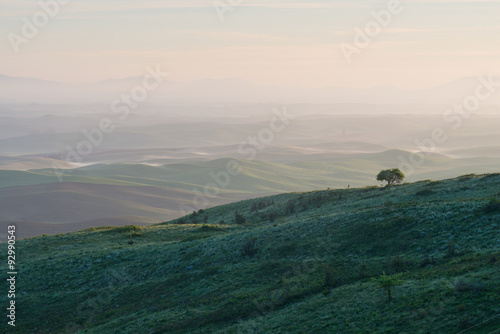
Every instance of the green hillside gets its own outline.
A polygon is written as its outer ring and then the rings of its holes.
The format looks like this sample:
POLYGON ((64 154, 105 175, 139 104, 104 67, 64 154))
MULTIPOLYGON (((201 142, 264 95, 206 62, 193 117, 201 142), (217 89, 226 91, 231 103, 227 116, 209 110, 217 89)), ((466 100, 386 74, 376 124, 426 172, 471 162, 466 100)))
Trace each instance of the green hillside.
MULTIPOLYGON (((161 225, 93 228, 75 233, 39 237, 18 241, 16 250, 19 254, 16 302, 16 333, 357 333, 497 333, 500 326, 500 174, 472 175, 441 181, 425 181, 397 186, 291 193, 244 201, 200 211, 161 225), (398 276, 401 284, 392 288, 393 300, 387 301, 387 293, 371 281, 384 274, 398 276)), ((7 295, 1 294, 0 303, 7 306, 7 295)))

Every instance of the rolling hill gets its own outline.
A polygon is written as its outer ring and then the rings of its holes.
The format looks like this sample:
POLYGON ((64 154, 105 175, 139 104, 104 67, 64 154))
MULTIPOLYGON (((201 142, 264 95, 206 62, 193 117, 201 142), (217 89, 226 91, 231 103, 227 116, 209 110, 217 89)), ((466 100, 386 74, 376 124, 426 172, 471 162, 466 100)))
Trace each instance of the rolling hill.
MULTIPOLYGON (((16 247, 23 256, 19 261, 16 303, 19 333, 375 333, 496 333, 500 327, 500 174, 470 175, 439 181, 428 180, 399 186, 328 190, 283 194, 233 203, 204 210, 159 225, 92 228, 73 233, 19 240, 16 247), (399 279, 398 285, 392 288, 393 299, 388 301, 386 292, 372 281, 385 274, 399 279)), ((0 300, 5 305, 7 298, 5 294, 0 300)))
MULTIPOLYGON (((138 223, 178 218, 187 212, 245 199, 296 191, 309 191, 328 188, 337 189, 374 185, 378 184, 374 177, 378 171, 398 165, 401 158, 408 158, 410 152, 399 150, 363 153, 348 151, 365 146, 359 143, 345 146, 346 152, 339 151, 320 154, 313 150, 308 151, 304 148, 292 148, 283 155, 290 154, 290 161, 269 161, 222 158, 210 160, 192 159, 176 161, 165 165, 131 164, 99 164, 57 171, 62 173, 61 183, 53 169, 35 169, 26 171, 0 170, 0 222, 23 221, 33 224, 42 223, 38 228, 24 228, 23 237, 36 236, 39 230, 51 234, 78 230, 89 226, 86 221, 92 220, 103 225, 130 225, 130 216, 143 217, 134 220, 138 223), (213 176, 225 172, 229 162, 238 164, 239 174, 230 178, 227 183, 217 187, 213 176), (53 224, 50 229, 45 228, 46 223, 53 224)), ((498 171, 500 157, 454 158, 442 154, 427 154, 424 163, 406 178, 411 182, 420 179, 441 179, 473 172, 488 173, 498 171)), ((267 153, 272 156, 273 149, 267 153)))

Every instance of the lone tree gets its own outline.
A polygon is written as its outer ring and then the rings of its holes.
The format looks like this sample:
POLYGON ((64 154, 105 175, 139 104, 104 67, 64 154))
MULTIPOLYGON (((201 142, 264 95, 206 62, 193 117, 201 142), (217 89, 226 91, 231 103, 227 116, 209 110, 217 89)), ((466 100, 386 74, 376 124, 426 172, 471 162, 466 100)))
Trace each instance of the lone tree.
POLYGON ((380 171, 376 178, 378 182, 379 181, 387 181, 389 186, 390 185, 396 183, 400 183, 404 180, 405 176, 403 172, 399 169, 395 168, 396 169, 389 169, 380 171))
POLYGON ((388 275, 384 272, 380 277, 371 279, 371 282, 375 283, 379 288, 382 288, 386 290, 388 295, 388 301, 392 301, 392 287, 394 286, 401 285, 403 282, 400 278, 402 274, 388 275))

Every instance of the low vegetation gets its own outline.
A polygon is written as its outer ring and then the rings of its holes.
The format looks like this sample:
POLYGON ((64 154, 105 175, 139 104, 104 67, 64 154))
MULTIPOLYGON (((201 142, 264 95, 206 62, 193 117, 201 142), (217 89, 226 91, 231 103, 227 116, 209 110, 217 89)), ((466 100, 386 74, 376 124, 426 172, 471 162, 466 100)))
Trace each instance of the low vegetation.
MULTIPOLYGON (((216 207, 157 225, 95 228, 73 233, 20 240, 17 245, 20 256, 18 263, 19 280, 16 287, 17 333, 341 333, 459 333, 490 333, 500 329, 500 212, 497 208, 500 176, 474 175, 455 179, 359 189, 343 189, 284 194, 216 207)), ((0 304, 7 305, 7 295, 0 297, 0 304)))
POLYGON ((496 213, 500 212, 500 198, 492 198, 484 207, 483 209, 485 213, 496 213))
POLYGON ((387 275, 385 272, 379 277, 377 278, 372 278, 371 281, 376 284, 379 288, 382 288, 387 291, 388 301, 392 301, 392 288, 395 286, 400 285, 404 282, 400 279, 402 276, 402 274, 387 275))

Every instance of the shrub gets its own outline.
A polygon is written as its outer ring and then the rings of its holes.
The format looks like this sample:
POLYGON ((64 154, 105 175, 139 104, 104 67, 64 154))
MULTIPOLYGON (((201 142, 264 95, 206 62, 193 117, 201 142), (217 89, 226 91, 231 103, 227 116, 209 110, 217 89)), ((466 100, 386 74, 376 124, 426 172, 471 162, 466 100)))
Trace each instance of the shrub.
POLYGON ((210 237, 207 235, 190 235, 192 236, 188 236, 180 240, 180 242, 189 242, 201 239, 204 239, 210 237))
POLYGON ((447 242, 447 255, 448 257, 452 257, 456 255, 457 255, 457 246, 455 242, 450 240, 450 241, 447 242))
POLYGON ((384 272, 380 277, 371 279, 371 282, 375 283, 379 288, 381 288, 385 289, 388 295, 388 301, 392 301, 392 287, 402 284, 402 280, 400 278, 402 274, 388 275, 384 272))
POLYGON ((362 278, 366 277, 368 272, 368 268, 366 262, 364 261, 360 261, 359 266, 359 276, 362 278))
MULTIPOLYGON (((327 193, 321 192, 315 192, 309 197, 307 202, 308 206, 315 206, 318 208, 322 206, 324 204, 329 203, 333 200, 329 196, 335 196, 336 192, 331 192, 327 193)), ((301 201, 302 206, 304 207, 305 201, 301 201)), ((341 194, 339 191, 339 199, 341 199, 341 194)))
POLYGON ((471 283, 462 278, 461 278, 452 283, 455 290, 459 292, 470 291, 478 293, 479 292, 485 290, 486 286, 483 282, 473 282, 471 283))
POLYGON ((474 173, 470 173, 470 174, 463 175, 459 177, 460 182, 461 181, 464 181, 472 179, 477 177, 478 176, 474 173))
POLYGON ((420 267, 423 268, 429 265, 436 264, 436 262, 432 256, 426 256, 422 261, 420 264, 420 267))
POLYGON ((440 181, 429 180, 429 181, 426 185, 426 186, 430 186, 431 187, 436 186, 440 184, 440 181))
POLYGON ((234 223, 240 225, 244 224, 246 221, 245 217, 241 215, 237 210, 234 214, 234 223))
POLYGON ((323 283, 324 287, 337 287, 342 285, 343 281, 342 277, 338 271, 334 268, 328 264, 324 264, 323 267, 323 283))
POLYGON ((274 211, 273 211, 268 214, 268 215, 270 222, 274 222, 274 220, 278 217, 278 213, 274 211))
POLYGON ((418 196, 429 196, 435 194, 436 194, 436 192, 432 190, 428 189, 426 189, 418 191, 415 195, 418 196))
POLYGON ((98 231, 104 230, 115 229, 116 227, 117 226, 104 225, 106 226, 100 226, 92 227, 85 229, 79 231, 83 232, 87 232, 98 231))
POLYGON ((110 230, 108 231, 115 232, 138 232, 142 230, 143 230, 143 228, 142 226, 134 225, 124 225, 126 226, 117 227, 110 230))
POLYGON ((209 231, 222 231, 222 229, 221 227, 210 225, 204 224, 197 230, 200 231, 204 232, 209 231))
POLYGON ((244 256, 253 257, 257 252, 258 251, 255 245, 257 238, 253 238, 249 240, 248 240, 242 248, 241 250, 241 254, 244 256))
POLYGON ((469 284, 463 279, 459 279, 453 282, 453 286, 456 291, 467 291, 469 288, 469 284))
POLYGON ((466 330, 471 328, 472 326, 473 328, 473 324, 472 322, 468 316, 464 316, 466 317, 461 318, 459 324, 459 328, 463 330, 466 330))
POLYGON ((265 200, 261 200, 257 202, 255 202, 253 203, 251 209, 252 212, 263 209, 274 204, 274 200, 268 200, 270 201, 265 200))
POLYGON ((403 270, 406 264, 404 260, 401 256, 397 255, 392 258, 389 263, 389 267, 396 272, 399 272, 403 270))
POLYGON ((278 255, 283 257, 288 256, 295 252, 297 250, 298 246, 297 242, 288 242, 290 243, 283 244, 279 246, 276 250, 278 255))
POLYGON ((483 210, 485 213, 489 213, 500 212, 500 199, 496 198, 492 198, 484 207, 483 205, 483 210))
POLYGON ((290 200, 287 204, 285 212, 287 214, 291 214, 295 213, 296 209, 295 208, 295 204, 291 201, 290 200))

